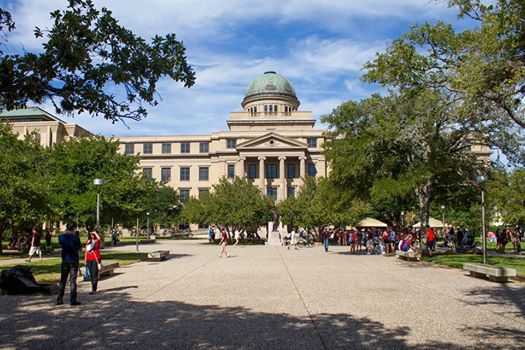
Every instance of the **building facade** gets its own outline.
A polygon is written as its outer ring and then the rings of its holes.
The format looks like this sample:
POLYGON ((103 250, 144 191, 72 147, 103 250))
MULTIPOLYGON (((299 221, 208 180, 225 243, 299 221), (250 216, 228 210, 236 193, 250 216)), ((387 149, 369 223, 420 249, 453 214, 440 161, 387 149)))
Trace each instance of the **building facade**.
POLYGON ((67 123, 53 115, 38 107, 30 107, 9 111, 2 111, 0 114, 0 122, 9 123, 15 133, 18 133, 20 137, 33 133, 42 146, 49 147, 55 144, 73 138, 91 136, 94 134, 76 124, 67 123))
POLYGON ((122 153, 140 155, 140 167, 145 175, 163 182, 177 189, 183 197, 196 196, 208 191, 223 177, 232 178, 237 176, 249 179, 269 196, 278 201, 295 195, 306 176, 327 176, 329 169, 322 151, 322 145, 324 141, 323 130, 314 129, 315 120, 311 112, 299 110, 300 102, 297 98, 294 88, 288 80, 275 72, 270 71, 259 76, 249 84, 244 98, 241 104, 243 112, 232 112, 227 122, 228 130, 215 132, 209 135, 120 137, 122 153))

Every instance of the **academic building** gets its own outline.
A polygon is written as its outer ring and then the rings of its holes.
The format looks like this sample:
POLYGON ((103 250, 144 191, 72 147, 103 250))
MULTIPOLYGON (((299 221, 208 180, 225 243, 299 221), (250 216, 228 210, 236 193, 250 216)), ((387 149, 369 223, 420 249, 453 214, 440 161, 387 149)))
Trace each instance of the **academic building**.
POLYGON ((228 130, 215 132, 209 135, 141 136, 120 138, 122 153, 140 155, 140 167, 146 176, 164 182, 177 189, 182 196, 187 197, 191 196, 198 197, 201 193, 209 191, 222 177, 233 178, 237 176, 249 179, 269 196, 278 201, 295 195, 306 176, 327 176, 328 167, 321 147, 324 141, 323 130, 314 129, 315 120, 311 112, 299 110, 300 102, 292 85, 288 80, 275 72, 269 71, 258 77, 249 84, 241 104, 243 110, 239 112, 232 112, 227 122, 228 130))

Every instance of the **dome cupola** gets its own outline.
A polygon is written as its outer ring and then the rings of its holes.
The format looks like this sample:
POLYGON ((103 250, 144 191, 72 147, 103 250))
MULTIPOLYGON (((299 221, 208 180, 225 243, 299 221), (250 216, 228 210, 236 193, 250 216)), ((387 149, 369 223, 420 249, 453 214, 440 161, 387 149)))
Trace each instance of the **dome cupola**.
POLYGON ((241 105, 245 109, 254 103, 259 104, 264 101, 270 102, 277 101, 290 104, 296 110, 300 103, 296 96, 295 90, 292 85, 287 79, 273 71, 267 71, 249 83, 245 96, 241 105))

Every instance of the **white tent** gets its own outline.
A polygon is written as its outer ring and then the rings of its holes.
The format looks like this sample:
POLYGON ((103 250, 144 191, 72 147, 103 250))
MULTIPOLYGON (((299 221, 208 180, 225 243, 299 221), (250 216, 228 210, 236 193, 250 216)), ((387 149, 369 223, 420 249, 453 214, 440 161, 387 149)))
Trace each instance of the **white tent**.
POLYGON ((385 227, 389 226, 387 224, 375 219, 371 218, 366 218, 360 222, 357 226, 358 227, 369 227, 376 228, 381 227, 385 227))
MULTIPOLYGON (((429 226, 433 228, 443 228, 443 222, 434 218, 430 217, 429 220, 429 226)), ((413 228, 420 228, 421 224, 421 222, 419 222, 415 224, 414 223, 413 228)))

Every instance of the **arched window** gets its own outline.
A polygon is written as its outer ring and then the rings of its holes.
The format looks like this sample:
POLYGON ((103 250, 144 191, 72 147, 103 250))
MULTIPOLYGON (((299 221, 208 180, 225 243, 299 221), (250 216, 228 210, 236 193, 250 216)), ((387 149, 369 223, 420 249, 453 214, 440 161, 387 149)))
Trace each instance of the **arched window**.
POLYGON ((268 106, 266 105, 264 105, 264 113, 267 114, 268 114, 268 106))
POLYGON ((277 114, 277 105, 274 105, 274 114, 277 114))

